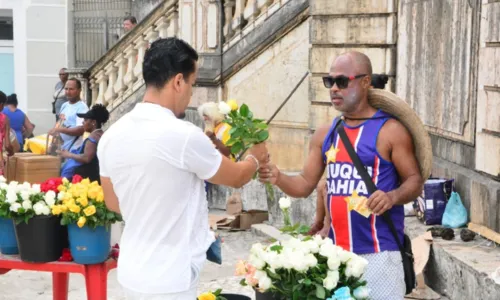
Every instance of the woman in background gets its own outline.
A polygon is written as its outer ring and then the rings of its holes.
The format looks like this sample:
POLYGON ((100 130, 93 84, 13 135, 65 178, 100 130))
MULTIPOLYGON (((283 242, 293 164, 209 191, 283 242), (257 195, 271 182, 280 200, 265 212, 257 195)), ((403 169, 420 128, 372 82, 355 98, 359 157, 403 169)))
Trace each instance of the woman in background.
POLYGON ((84 119, 83 125, 85 132, 91 133, 81 146, 70 151, 64 150, 58 152, 62 157, 67 159, 63 165, 61 171, 61 176, 71 180, 74 175, 80 175, 83 179, 88 178, 92 181, 98 181, 100 184, 99 165, 97 154, 97 146, 99 141, 103 134, 102 125, 108 121, 109 117, 109 113, 105 106, 96 103, 88 112, 81 114, 77 114, 77 116, 84 119))
MULTIPOLYGON (((13 155, 13 151, 9 136, 10 130, 10 126, 8 117, 4 114, 0 112, 0 152, 1 150, 0 157, 0 175, 4 175, 5 162, 3 158, 3 150, 5 149, 9 156, 13 155)), ((0 110, 3 110, 5 104, 7 100, 7 96, 2 92, 0 90, 0 110)))
POLYGON ((18 104, 17 96, 16 94, 12 94, 7 97, 6 105, 2 111, 9 119, 10 123, 10 127, 15 131, 16 137, 20 147, 21 151, 22 151, 24 144, 24 140, 23 131, 27 136, 31 135, 34 128, 33 124, 31 123, 29 119, 23 111, 17 108, 18 104))

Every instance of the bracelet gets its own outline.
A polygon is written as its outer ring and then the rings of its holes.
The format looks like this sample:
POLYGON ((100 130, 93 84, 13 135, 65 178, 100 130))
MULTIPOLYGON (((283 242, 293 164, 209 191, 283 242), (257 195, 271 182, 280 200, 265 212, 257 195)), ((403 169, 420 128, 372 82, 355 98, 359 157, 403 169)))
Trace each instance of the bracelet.
POLYGON ((245 159, 246 161, 248 157, 249 159, 249 157, 253 159, 257 166, 257 170, 259 170, 260 166, 260 164, 258 160, 257 161, 256 157, 251 154, 250 154, 246 156, 245 159))

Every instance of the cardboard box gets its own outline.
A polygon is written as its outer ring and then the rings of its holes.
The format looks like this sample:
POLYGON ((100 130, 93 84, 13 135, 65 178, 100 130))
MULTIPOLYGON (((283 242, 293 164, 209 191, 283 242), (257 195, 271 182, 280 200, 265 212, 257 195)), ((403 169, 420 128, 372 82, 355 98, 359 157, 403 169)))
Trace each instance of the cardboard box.
POLYGON ((239 228, 242 229, 250 229, 252 224, 258 224, 268 220, 269 218, 268 213, 267 211, 255 210, 248 210, 250 211, 245 211, 240 214, 239 217, 239 228))
POLYGON ((15 176, 16 178, 16 168, 17 160, 18 158, 23 157, 33 156, 37 154, 35 154, 28 152, 24 152, 20 153, 16 153, 12 156, 6 158, 6 168, 5 177, 7 180, 7 182, 14 181, 16 181, 15 176))
POLYGON ((60 157, 58 157, 47 155, 23 155, 15 158, 15 162, 12 163, 13 167, 9 166, 9 176, 10 180, 14 180, 20 182, 28 182, 32 184, 41 183, 50 178, 56 177, 60 177, 61 161, 60 157))

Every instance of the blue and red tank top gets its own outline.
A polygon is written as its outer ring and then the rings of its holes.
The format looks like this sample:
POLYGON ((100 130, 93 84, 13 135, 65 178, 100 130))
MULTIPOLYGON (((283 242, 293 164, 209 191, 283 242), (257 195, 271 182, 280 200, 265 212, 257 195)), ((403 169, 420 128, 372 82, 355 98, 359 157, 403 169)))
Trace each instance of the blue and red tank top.
MULTIPOLYGON (((338 134, 334 129, 338 120, 336 117, 323 143, 322 152, 327 172, 327 205, 331 218, 329 236, 335 244, 347 250, 359 254, 377 253, 383 251, 399 251, 398 246, 387 224, 382 217, 370 213, 362 215, 363 210, 350 204, 370 196, 365 184, 359 175, 338 134)), ((347 135, 357 153, 378 189, 387 192, 396 189, 399 185, 399 177, 393 164, 381 157, 376 148, 377 137, 383 124, 393 116, 379 110, 372 117, 361 124, 353 127, 343 123, 347 135)), ((404 229, 404 206, 393 206, 390 212, 391 217, 399 235, 400 241, 403 241, 404 229)))

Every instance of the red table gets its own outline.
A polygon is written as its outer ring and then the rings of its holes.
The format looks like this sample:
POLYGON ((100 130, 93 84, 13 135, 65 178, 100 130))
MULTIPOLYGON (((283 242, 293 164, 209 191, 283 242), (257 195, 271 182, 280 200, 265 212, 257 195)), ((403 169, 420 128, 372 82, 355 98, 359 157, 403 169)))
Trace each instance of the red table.
POLYGON ((69 273, 80 273, 85 277, 87 296, 87 300, 100 300, 107 299, 107 275, 110 270, 116 268, 117 262, 113 259, 109 259, 103 263, 92 265, 83 265, 72 262, 56 262, 33 264, 35 263, 27 263, 20 260, 19 256, 15 255, 4 255, 0 254, 0 275, 8 272, 11 270, 24 270, 48 272, 52 272, 53 282, 53 300, 68 300, 68 294, 69 273))

